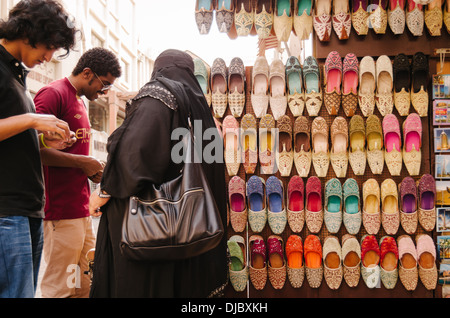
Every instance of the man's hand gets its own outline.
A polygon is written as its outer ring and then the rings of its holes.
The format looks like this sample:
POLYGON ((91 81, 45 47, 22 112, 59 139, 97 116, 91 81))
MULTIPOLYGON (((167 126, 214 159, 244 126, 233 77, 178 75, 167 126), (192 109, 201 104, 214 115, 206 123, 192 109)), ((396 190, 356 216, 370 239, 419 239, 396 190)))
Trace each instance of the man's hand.
POLYGON ((74 132, 70 132, 70 137, 68 141, 63 140, 58 134, 50 132, 45 132, 43 133, 44 137, 44 141, 46 146, 54 149, 61 150, 72 147, 76 142, 77 140, 74 132))

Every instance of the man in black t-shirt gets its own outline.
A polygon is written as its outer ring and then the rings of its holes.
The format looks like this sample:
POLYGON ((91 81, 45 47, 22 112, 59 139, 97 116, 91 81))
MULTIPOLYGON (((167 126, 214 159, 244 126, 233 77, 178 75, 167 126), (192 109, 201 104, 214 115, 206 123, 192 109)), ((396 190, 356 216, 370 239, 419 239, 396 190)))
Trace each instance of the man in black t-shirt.
POLYGON ((34 298, 41 255, 43 237, 42 232, 44 193, 42 166, 40 156, 40 147, 63 149, 73 144, 76 140, 66 123, 51 115, 36 115, 34 104, 26 87, 26 67, 31 68, 41 63, 50 61, 56 50, 65 49, 68 55, 75 43, 75 29, 63 7, 55 0, 22 0, 10 11, 8 20, 4 21, 0 20, 0 298, 34 298))

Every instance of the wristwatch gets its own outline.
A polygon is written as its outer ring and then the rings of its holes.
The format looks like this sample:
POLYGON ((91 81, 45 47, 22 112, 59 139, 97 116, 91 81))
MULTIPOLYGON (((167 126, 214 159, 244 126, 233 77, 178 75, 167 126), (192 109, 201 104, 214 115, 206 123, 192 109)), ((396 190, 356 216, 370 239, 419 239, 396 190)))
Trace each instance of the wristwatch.
POLYGON ((112 196, 108 194, 103 190, 102 191, 99 187, 99 191, 97 193, 100 198, 109 198, 112 196))

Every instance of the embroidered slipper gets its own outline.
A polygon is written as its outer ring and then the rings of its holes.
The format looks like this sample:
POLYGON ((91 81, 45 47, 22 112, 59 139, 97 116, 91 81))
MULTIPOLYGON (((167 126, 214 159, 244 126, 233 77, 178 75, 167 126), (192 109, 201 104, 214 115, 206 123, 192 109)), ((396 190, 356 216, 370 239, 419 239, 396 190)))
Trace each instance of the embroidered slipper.
POLYGON ((378 109, 383 117, 387 115, 392 113, 393 109, 394 102, 393 91, 393 72, 392 63, 388 56, 383 55, 378 58, 376 62, 377 80, 377 85, 376 104, 378 109))
POLYGON ((248 218, 248 213, 246 201, 245 188, 245 182, 241 177, 236 176, 230 179, 229 186, 229 195, 230 215, 230 219, 233 230, 238 233, 244 231, 246 227, 248 218))
POLYGON ((385 161, 389 171, 392 176, 399 176, 401 172, 403 159, 402 158, 402 152, 400 151, 402 144, 400 133, 400 126, 398 120, 396 116, 392 114, 389 114, 384 117, 383 122, 383 129, 385 145, 385 149, 384 153, 385 161))
POLYGON ((419 278, 418 275, 417 256, 417 252, 415 247, 413 241, 410 236, 406 235, 402 235, 397 239, 397 243, 399 252, 399 278, 406 290, 410 291, 414 291, 417 286, 419 278))
POLYGON ((343 279, 342 253, 341 247, 338 239, 334 236, 327 236, 324 241, 323 250, 324 277, 327 284, 330 289, 335 290, 339 289, 343 279))
POLYGON ((367 159, 366 146, 366 132, 364 120, 361 115, 354 115, 351 119, 349 125, 349 137, 350 141, 349 154, 349 159, 350 165, 355 175, 359 176, 364 175, 366 168, 367 159))
POLYGON ((363 183, 363 223, 364 227, 368 234, 373 235, 377 234, 380 228, 381 223, 380 202, 380 188, 378 182, 372 178, 363 183))
POLYGON ((383 172, 384 164, 384 153, 383 146, 384 148, 383 139, 383 132, 380 119, 376 115, 372 115, 367 118, 366 125, 367 147, 367 161, 371 170, 372 174, 380 174, 383 172))
POLYGON ((422 283, 426 288, 428 290, 432 290, 436 289, 438 278, 438 273, 436 265, 436 247, 433 240, 429 235, 424 234, 420 234, 416 236, 417 256, 419 260, 418 264, 419 272, 419 277, 422 283))
POLYGON ((294 163, 293 136, 293 129, 290 117, 284 114, 277 122, 277 127, 279 135, 278 138, 278 145, 276 153, 276 161, 281 177, 287 177, 291 175, 292 168, 294 163))
POLYGON ((348 233, 352 235, 356 235, 359 231, 362 223, 362 217, 360 199, 360 194, 358 184, 355 179, 349 178, 344 182, 343 189, 344 202, 343 221, 345 227, 348 233))
POLYGON ((414 54, 412 61, 412 72, 411 76, 412 82, 411 97, 411 101, 414 108, 416 110, 420 117, 424 117, 428 116, 429 102, 428 90, 429 70, 429 64, 428 59, 423 52, 418 52, 414 54))
POLYGON ((399 229, 400 223, 400 218, 398 204, 399 206, 398 197, 398 191, 396 183, 393 179, 387 179, 382 182, 381 187, 381 193, 382 213, 381 220, 384 231, 389 235, 395 235, 399 229))
POLYGON ((420 174, 421 161, 422 153, 421 155, 422 139, 422 123, 421 119, 417 113, 411 113, 403 123, 404 146, 402 152, 403 160, 408 171, 411 176, 416 176, 420 174))
POLYGON ((381 262, 380 260, 381 276, 381 280, 383 284, 386 289, 394 289, 397 283, 398 279, 398 249, 397 244, 394 238, 389 236, 385 236, 380 239, 381 262))
POLYGON ((309 116, 318 116, 323 102, 323 96, 321 88, 320 80, 320 76, 319 65, 316 59, 312 56, 308 56, 304 62, 303 68, 303 72, 305 88, 305 98, 306 106, 309 116))
POLYGON ((330 115, 337 115, 341 105, 342 99, 341 93, 342 77, 342 73, 343 69, 342 60, 338 52, 333 51, 328 54, 325 64, 325 82, 324 103, 327 110, 330 115))
POLYGON ((231 30, 234 24, 235 7, 234 6, 235 1, 229 0, 218 0, 218 3, 216 3, 216 21, 218 29, 220 33, 229 33, 231 30))
POLYGON ((447 1, 444 7, 444 11, 443 9, 444 15, 444 23, 446 27, 448 33, 450 33, 450 5, 447 1))
POLYGON ((376 34, 385 34, 387 26, 388 20, 387 12, 386 12, 388 0, 376 0, 371 3, 376 8, 370 14, 369 18, 370 22, 371 25, 376 34))
POLYGON ((310 125, 308 120, 306 116, 301 116, 296 119, 294 126, 294 161, 297 172, 299 176, 305 178, 309 176, 311 166, 312 162, 311 141, 310 132, 311 132, 310 125))
POLYGON ((229 271, 230 281, 235 291, 240 292, 246 289, 248 278, 248 269, 245 257, 246 252, 245 241, 242 236, 235 235, 230 238, 227 243, 230 257, 229 271))
POLYGON ((318 233, 322 227, 323 221, 324 215, 323 217, 322 194, 322 186, 319 178, 314 176, 308 179, 306 186, 306 209, 305 213, 306 220, 306 224, 308 228, 311 233, 318 233))
POLYGON ((287 221, 286 208, 284 205, 284 191, 282 182, 275 176, 272 176, 267 179, 266 184, 266 191, 268 210, 268 222, 271 229, 273 233, 279 235, 284 232, 286 225, 287 221))
POLYGON ((347 174, 348 164, 348 125, 346 119, 338 115, 334 120, 331 126, 331 132, 332 148, 330 154, 330 158, 331 164, 335 173, 338 178, 345 178, 347 174))
POLYGON ((269 101, 273 116, 276 121, 286 114, 287 106, 286 81, 285 67, 283 63, 280 59, 276 59, 271 63, 270 68, 269 82, 270 84, 270 94, 269 101))
POLYGON ((287 202, 287 217, 288 223, 291 229, 295 233, 300 233, 303 229, 305 221, 305 215, 304 192, 304 183, 302 178, 298 176, 293 176, 290 181, 288 185, 287 202))
POLYGON ((305 106, 305 98, 303 88, 303 76, 301 66, 299 60, 294 56, 290 56, 286 63, 286 78, 288 94, 288 102, 289 108, 294 116, 295 117, 302 116, 305 106))
POLYGON ((327 42, 330 40, 331 33, 332 27, 331 4, 331 0, 315 0, 315 10, 313 18, 313 25, 315 33, 320 41, 327 42))
POLYGON ((426 6, 425 13, 425 24, 430 35, 433 36, 441 36, 441 31, 443 23, 443 14, 441 6, 442 2, 441 0, 433 0, 426 6))
POLYGON ((237 175, 239 171, 241 162, 242 155, 241 150, 239 139, 240 139, 239 130, 239 124, 237 120, 231 114, 225 118, 223 122, 224 142, 224 150, 225 162, 229 176, 232 177, 237 175))
POLYGON ((418 222, 417 209, 417 188, 413 178, 409 177, 405 177, 399 185, 400 201, 400 222, 402 226, 406 233, 411 235, 415 233, 417 229, 418 222))
POLYGON ((254 23, 259 40, 260 39, 265 39, 269 37, 272 31, 273 23, 273 7, 272 0, 259 0, 256 4, 256 8, 254 14, 254 23))
POLYGON ((195 13, 195 18, 198 29, 200 34, 204 35, 205 34, 209 34, 213 20, 214 2, 213 0, 196 0, 195 13))
POLYGON ((410 75, 411 69, 408 57, 404 54, 398 54, 394 59, 393 65, 394 79, 394 104, 400 116, 406 116, 409 114, 411 99, 410 93, 411 85, 411 80, 410 75))
POLYGON ((274 21, 273 26, 274 30, 279 42, 288 42, 293 26, 293 17, 291 5, 291 0, 275 0, 274 21))
POLYGON ((228 91, 229 89, 228 97, 228 101, 231 112, 234 117, 241 117, 245 106, 245 89, 246 85, 245 70, 244 64, 242 60, 238 57, 232 59, 229 67, 228 80, 228 91))
POLYGON ((367 287, 371 289, 376 287, 380 282, 380 265, 379 267, 380 259, 380 249, 377 241, 375 235, 364 235, 361 240, 361 273, 364 281, 367 287))
POLYGON ((388 11, 388 21, 390 28, 394 35, 397 35, 405 33, 404 32, 406 22, 405 19, 405 0, 390 0, 390 7, 388 11))
POLYGON ((424 174, 418 182, 418 189, 419 195, 418 214, 419 222, 423 229, 427 231, 431 231, 435 228, 436 222, 436 182, 433 176, 429 174, 424 174))
POLYGON ((255 117, 251 114, 245 114, 241 121, 241 144, 243 148, 242 155, 242 162, 246 173, 251 175, 255 173, 258 161, 258 146, 257 142, 258 138, 257 133, 257 125, 255 117))
POLYGON ((277 137, 275 133, 275 121, 272 115, 267 114, 260 120, 259 127, 259 156, 261 168, 261 174, 274 174, 276 167, 276 150, 277 144, 276 139, 277 137))
POLYGON ((375 63, 374 59, 370 56, 364 56, 360 63, 359 82, 360 83, 358 96, 360 108, 364 117, 368 117, 374 113, 375 105, 376 74, 375 71, 375 63))
POLYGON ((343 81, 342 102, 342 106, 347 117, 351 117, 355 115, 357 109, 358 103, 358 97, 359 75, 359 63, 357 58, 355 54, 350 53, 345 56, 343 63, 343 81))
POLYGON ((220 58, 216 58, 213 63, 211 70, 212 107, 216 118, 223 118, 227 108, 228 102, 228 87, 227 82, 228 74, 228 70, 224 60, 220 58))
POLYGON ((270 235, 267 241, 268 245, 269 256, 268 273, 269 281, 274 289, 278 290, 283 288, 286 280, 286 273, 287 275, 286 266, 282 245, 283 245, 283 240, 280 236, 274 235, 270 235))
POLYGON ((235 9, 235 23, 236 31, 238 36, 248 36, 253 28, 254 20, 254 14, 253 1, 236 0, 235 9))
POLYGON ((324 216, 325 224, 327 229, 329 233, 336 234, 339 230, 342 223, 342 186, 340 182, 336 177, 326 182, 325 187, 325 202, 324 209, 325 207, 324 216))
POLYGON ((313 30, 313 21, 312 12, 313 0, 295 0, 294 3, 294 11, 293 28, 296 35, 300 40, 308 40, 313 30))
POLYGON ((303 262, 303 245, 301 237, 297 235, 290 235, 286 243, 287 270, 288 278, 293 288, 300 288, 303 284, 305 274, 305 270, 303 262))
POLYGON ((318 236, 314 235, 308 235, 304 242, 304 255, 305 261, 306 277, 311 288, 319 288, 322 282, 323 278, 322 250, 322 247, 318 236))
POLYGON ((323 117, 316 117, 313 122, 311 130, 312 136, 312 143, 313 147, 312 156, 312 160, 315 171, 318 177, 325 177, 328 172, 330 161, 329 149, 328 142, 329 137, 328 136, 329 132, 328 125, 326 121, 323 117))
POLYGON ((333 3, 333 15, 332 20, 333 28, 340 41, 341 40, 345 40, 349 38, 351 31, 351 16, 350 12, 349 3, 347 0, 334 0, 333 3))
POLYGON ((359 243, 357 239, 352 235, 348 234, 344 234, 342 238, 342 248, 343 270, 343 275, 345 281, 349 287, 355 287, 359 284, 361 268, 361 248, 359 243))
POLYGON ((266 197, 265 192, 265 184, 264 179, 257 176, 252 176, 247 182, 246 191, 247 195, 249 224, 253 232, 257 233, 261 233, 266 225, 267 219, 266 197))
POLYGON ((211 96, 210 79, 209 81, 210 76, 207 68, 204 62, 199 58, 194 58, 194 74, 196 78, 199 83, 202 90, 209 106, 211 106, 211 96))
POLYGON ((252 90, 251 97, 252 107, 256 118, 261 118, 266 115, 268 109, 269 103, 269 72, 270 68, 266 58, 263 56, 258 56, 254 64, 252 75, 252 90))
POLYGON ((422 36, 424 27, 424 16, 423 7, 422 5, 417 3, 413 0, 408 0, 406 16, 406 24, 409 30, 413 36, 422 36))
POLYGON ((249 267, 249 272, 250 280, 255 288, 257 290, 261 290, 265 287, 267 280, 268 273, 267 266, 267 248, 262 236, 258 235, 254 235, 250 237, 249 242, 251 261, 249 267))
POLYGON ((352 25, 358 35, 366 35, 368 34, 369 24, 369 13, 367 10, 368 5, 368 1, 366 0, 353 0, 352 4, 352 25))

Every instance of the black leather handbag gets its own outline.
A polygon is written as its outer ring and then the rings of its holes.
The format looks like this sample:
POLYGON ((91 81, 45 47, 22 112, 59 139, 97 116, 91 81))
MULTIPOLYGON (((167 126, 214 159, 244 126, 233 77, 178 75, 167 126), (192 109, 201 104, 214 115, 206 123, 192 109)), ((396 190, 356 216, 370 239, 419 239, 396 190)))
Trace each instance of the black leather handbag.
MULTIPOLYGON (((133 260, 149 261, 180 260, 201 255, 216 247, 224 235, 224 228, 218 208, 200 163, 196 163, 192 160, 186 160, 181 175, 177 178, 158 186, 152 185, 147 192, 139 197, 131 197, 129 201, 129 207, 125 214, 122 227, 121 251, 123 255, 133 260)), ((189 140, 187 153, 191 153, 191 159, 194 151, 193 137, 191 128, 191 138, 184 138, 189 140)))

